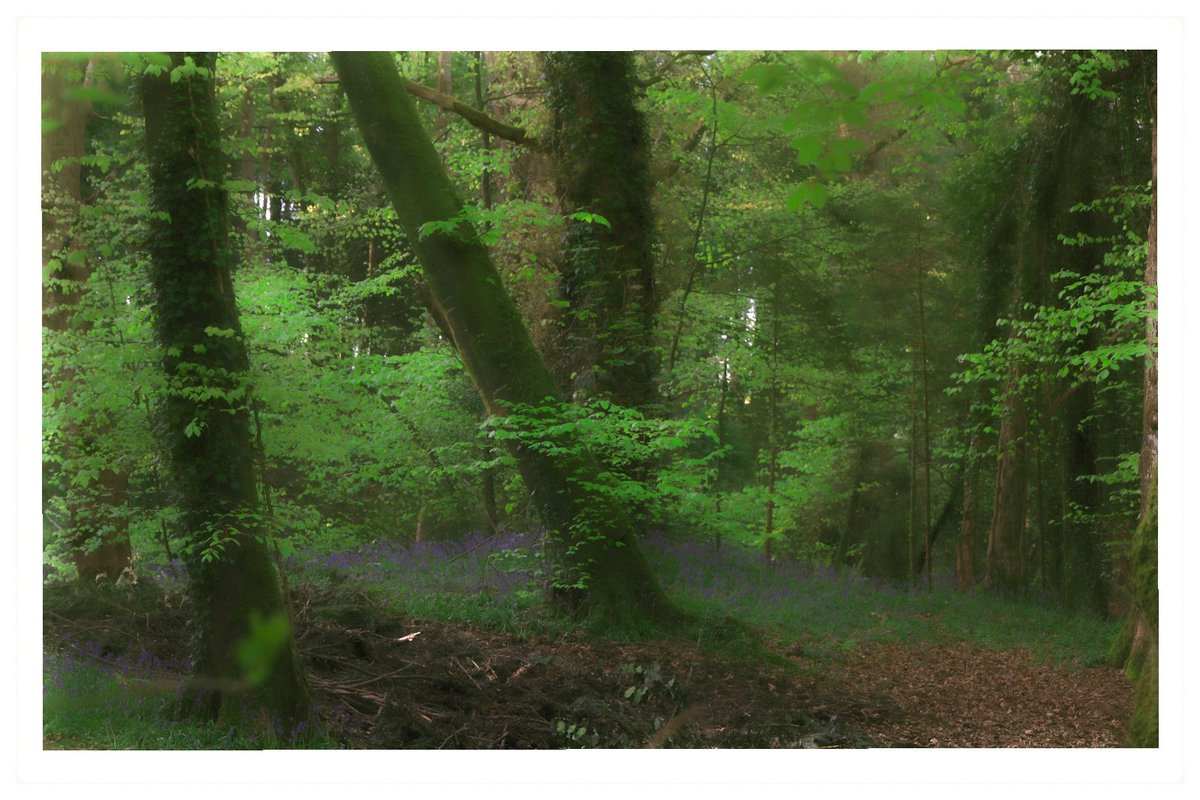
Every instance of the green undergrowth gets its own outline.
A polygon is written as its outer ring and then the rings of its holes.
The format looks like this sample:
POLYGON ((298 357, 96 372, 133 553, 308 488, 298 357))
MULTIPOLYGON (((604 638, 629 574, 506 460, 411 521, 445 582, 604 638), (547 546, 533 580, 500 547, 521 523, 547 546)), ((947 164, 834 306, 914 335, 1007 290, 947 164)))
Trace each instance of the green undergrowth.
POLYGON ((305 726, 285 734, 271 731, 250 731, 181 717, 177 714, 176 687, 173 681, 159 677, 137 677, 123 675, 103 664, 74 663, 58 657, 47 657, 44 666, 43 713, 43 738, 45 749, 98 750, 215 750, 314 749, 338 748, 338 743, 318 728, 305 726))
POLYGON ((911 646, 968 644, 993 649, 1021 649, 1037 661, 1088 666, 1104 662, 1108 648, 1120 628, 1116 622, 1069 610, 1038 597, 1004 598, 981 589, 963 594, 935 579, 933 591, 866 578, 851 571, 837 572, 829 568, 778 561, 769 563, 759 555, 729 547, 719 551, 685 542, 661 542, 651 552, 660 577, 674 601, 699 619, 730 618, 763 632, 764 640, 774 637, 780 645, 818 657, 832 656, 874 643, 903 643, 911 646))
POLYGON ((417 591, 408 586, 401 575, 380 581, 348 573, 335 574, 321 572, 293 576, 292 581, 296 591, 324 599, 330 605, 314 607, 313 613, 325 617, 338 614, 357 615, 363 619, 339 619, 338 622, 355 622, 350 627, 369 627, 385 619, 429 620, 502 632, 525 638, 559 635, 574 628, 572 621, 547 611, 541 594, 530 589, 502 598, 485 593, 471 594, 451 590, 417 591))
POLYGON ((650 547, 652 563, 679 613, 666 621, 616 625, 597 619, 573 621, 547 607, 544 594, 533 582, 500 592, 466 591, 444 575, 431 588, 428 569, 366 573, 356 570, 336 573, 332 580, 318 572, 299 576, 300 586, 346 581, 341 591, 352 589, 385 614, 474 626, 529 638, 555 637, 580 628, 590 636, 623 642, 678 637, 696 640, 706 650, 748 660, 780 660, 780 649, 793 649, 818 657, 832 657, 869 644, 899 642, 914 646, 967 644, 996 649, 1022 649, 1037 661, 1086 665, 1101 663, 1118 628, 1115 623, 1038 600, 1003 598, 981 590, 963 593, 935 584, 933 591, 883 583, 854 574, 763 560, 743 551, 726 550, 716 553, 692 546, 676 548, 659 543, 650 547))

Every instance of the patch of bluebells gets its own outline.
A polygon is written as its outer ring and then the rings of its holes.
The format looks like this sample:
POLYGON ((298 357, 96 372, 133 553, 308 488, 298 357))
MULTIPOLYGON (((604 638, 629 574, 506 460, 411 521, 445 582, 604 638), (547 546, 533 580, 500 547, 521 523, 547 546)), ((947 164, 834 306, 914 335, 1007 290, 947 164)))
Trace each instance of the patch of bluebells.
POLYGON ((176 558, 167 563, 150 563, 140 566, 140 572, 154 581, 162 583, 172 583, 186 580, 186 569, 182 559, 176 558))
POLYGON ((115 653, 101 643, 91 640, 80 642, 69 634, 62 637, 62 648, 57 652, 44 652, 43 657, 44 686, 66 691, 79 690, 78 686, 72 687, 70 677, 84 671, 89 671, 97 675, 111 678, 148 680, 157 674, 165 672, 186 673, 191 669, 190 659, 178 659, 164 658, 145 650, 134 653, 115 653))
POLYGON ((494 536, 475 530, 459 540, 430 540, 408 544, 380 541, 360 547, 291 558, 291 566, 312 573, 347 573, 367 582, 383 585, 398 585, 402 590, 415 594, 485 594, 500 599, 507 599, 517 590, 528 586, 537 574, 535 555, 541 538, 533 532, 502 531, 494 536))
MULTIPOLYGON (((799 630, 838 628, 845 633, 877 624, 871 613, 885 607, 892 616, 920 613, 929 599, 923 587, 898 586, 848 570, 840 571, 827 564, 780 558, 767 562, 761 553, 733 545, 718 549, 710 542, 672 537, 653 531, 642 539, 645 551, 669 595, 695 600, 729 615, 799 630)), ((292 567, 308 574, 341 573, 412 596, 453 595, 466 598, 482 595, 499 602, 510 601, 518 590, 529 589, 541 576, 540 531, 505 531, 493 537, 476 530, 461 539, 428 541, 406 544, 384 540, 356 548, 292 557, 292 567)), ((936 576, 940 590, 944 584, 951 576, 936 576)))
POLYGON ((174 673, 186 672, 190 666, 182 661, 163 658, 144 650, 134 653, 114 653, 100 643, 90 640, 79 642, 68 636, 64 637, 62 649, 43 653, 43 696, 48 709, 72 709, 82 703, 84 707, 98 707, 111 719, 128 719, 145 715, 158 716, 165 698, 151 693, 125 690, 131 680, 148 680, 165 672, 174 673))
POLYGON ((842 623, 854 628, 870 624, 870 612, 882 607, 894 608, 908 596, 908 587, 900 587, 850 571, 839 572, 829 565, 780 557, 768 562, 762 554, 737 546, 715 547, 712 543, 672 537, 654 531, 643 539, 647 554, 669 593, 682 598, 692 598, 721 608, 723 613, 793 627, 825 627, 842 623))

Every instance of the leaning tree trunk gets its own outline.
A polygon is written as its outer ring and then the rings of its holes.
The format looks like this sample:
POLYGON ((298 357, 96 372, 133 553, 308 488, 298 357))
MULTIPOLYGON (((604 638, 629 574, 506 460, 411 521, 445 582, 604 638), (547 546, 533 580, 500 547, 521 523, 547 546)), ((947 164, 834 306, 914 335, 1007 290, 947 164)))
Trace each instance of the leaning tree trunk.
POLYGON ((630 52, 551 52, 542 57, 547 83, 547 101, 552 114, 552 145, 557 195, 565 214, 584 212, 601 215, 608 224, 568 218, 562 240, 561 287, 567 303, 560 383, 579 396, 601 396, 628 407, 644 408, 655 401, 653 350, 651 340, 655 301, 652 241, 653 229, 646 134, 643 119, 635 104, 635 79, 630 52))
MULTIPOLYGON (((55 127, 43 134, 41 159, 43 207, 42 265, 49 277, 43 295, 44 326, 63 338, 86 335, 93 326, 87 315, 76 314, 91 275, 85 258, 72 257, 69 245, 82 200, 82 171, 79 159, 86 154, 86 123, 91 110, 89 101, 69 98, 67 89, 87 80, 83 71, 76 75, 70 63, 47 58, 42 66, 42 100, 55 127)), ((102 413, 80 408, 74 388, 82 377, 71 363, 74 352, 68 344, 62 352, 63 365, 52 376, 60 395, 56 409, 62 416, 61 436, 64 475, 75 475, 88 470, 97 477, 86 486, 70 486, 66 491, 68 516, 67 541, 79 578, 89 582, 104 575, 115 581, 132 563, 127 519, 122 512, 127 492, 128 474, 104 448, 111 421, 102 413)))
MULTIPOLYGON (((354 115, 400 221, 424 270, 435 316, 440 318, 491 415, 506 416, 521 408, 546 408, 562 400, 487 252, 472 230, 421 234, 424 224, 458 217, 463 207, 417 114, 390 54, 339 52, 332 56, 354 115)), ((635 621, 672 612, 638 545, 625 508, 608 488, 594 457, 569 433, 549 449, 530 442, 513 445, 519 469, 552 538, 551 549, 557 560, 556 598, 573 614, 591 613, 617 621, 635 621)))
POLYGON ((194 610, 194 670, 186 700, 203 717, 232 723, 290 725, 306 716, 309 698, 296 656, 275 570, 262 535, 248 405, 248 358, 238 318, 231 276, 234 255, 227 241, 227 197, 221 185, 224 157, 219 144, 219 123, 213 82, 214 54, 194 53, 186 63, 182 54, 172 55, 173 66, 183 74, 175 83, 167 73, 141 81, 153 209, 149 243, 157 328, 168 386, 165 408, 166 436, 182 508, 182 520, 189 543, 187 557, 194 610))

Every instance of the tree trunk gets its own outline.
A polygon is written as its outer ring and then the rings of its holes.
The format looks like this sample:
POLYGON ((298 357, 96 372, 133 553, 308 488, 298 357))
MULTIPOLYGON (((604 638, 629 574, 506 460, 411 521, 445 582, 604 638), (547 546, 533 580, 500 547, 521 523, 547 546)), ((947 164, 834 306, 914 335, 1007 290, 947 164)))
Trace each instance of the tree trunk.
POLYGON ((1134 626, 1130 659, 1126 665, 1126 672, 1136 676, 1137 683, 1130 735, 1132 747, 1158 747, 1158 613, 1157 486, 1151 485, 1146 512, 1142 517, 1134 537, 1132 552, 1134 626))
MULTIPOLYGON (((42 169, 43 223, 42 265, 49 278, 43 292, 44 326, 59 333, 86 334, 93 327, 89 319, 75 315, 91 274, 85 259, 69 257, 69 247, 82 198, 82 172, 78 159, 86 155, 86 124, 92 108, 89 101, 68 98, 66 90, 87 82, 86 72, 69 63, 47 58, 42 67, 42 98, 56 127, 43 135, 41 165, 42 169), (56 162, 66 160, 57 173, 53 168, 56 162)), ((88 469, 97 476, 88 486, 66 488, 68 513, 67 542, 80 579, 89 582, 103 576, 115 581, 132 563, 127 517, 123 514, 129 478, 121 465, 105 451, 104 440, 112 425, 104 415, 76 408, 75 383, 81 378, 69 361, 74 355, 68 350, 64 363, 54 376, 60 390, 59 411, 63 413, 63 475, 76 475, 88 469)))
POLYGON ((998 461, 993 512, 988 541, 986 561, 986 579, 989 585, 1003 592, 1014 592, 1022 586, 1024 578, 1024 555, 1020 548, 1026 513, 1028 480, 1024 439, 1027 431, 1027 419, 1023 401, 1019 395, 1019 369, 1014 363, 1009 369, 1000 424, 998 461))
POLYGON ((910 397, 910 421, 908 456, 908 504, 907 527, 908 573, 909 584, 915 584, 917 576, 915 535, 918 497, 917 462, 918 423, 917 406, 917 347, 912 347, 910 397))
POLYGON ((174 84, 167 73, 141 81, 153 215, 149 243, 157 329, 169 393, 164 410, 167 444, 181 500, 182 521, 189 541, 187 556, 195 623, 195 667, 184 700, 204 718, 237 724, 270 724, 288 729, 307 715, 308 700, 276 574, 263 534, 257 490, 246 378, 248 359, 238 319, 231 274, 234 255, 227 242, 227 197, 221 186, 223 157, 212 73, 215 55, 195 52, 187 63, 181 53, 171 57, 176 70, 190 63, 208 73, 186 70, 174 84))
POLYGON ((1151 204, 1151 212, 1147 235, 1147 257, 1144 282, 1152 291, 1149 296, 1146 338, 1149 349, 1144 368, 1143 430, 1139 464, 1141 499, 1141 513, 1145 515, 1157 478, 1158 446, 1158 378, 1157 261, 1157 132, 1155 119, 1152 132, 1152 184, 1154 193, 1151 204))
MULTIPOLYGON (((778 356, 780 328, 779 265, 775 263, 775 275, 772 285, 770 351, 769 361, 770 379, 768 390, 768 470, 766 492, 766 512, 764 542, 765 557, 769 562, 772 558, 772 549, 774 537, 774 520, 776 505, 776 490, 780 441, 778 403, 780 393, 778 356)), ((840 558, 845 553, 839 553, 840 558)))
MULTIPOLYGON (((1157 456, 1158 446, 1157 379, 1158 365, 1157 344, 1158 334, 1156 295, 1150 294, 1146 336, 1149 349, 1144 368, 1143 428, 1139 467, 1141 490, 1141 516, 1131 547, 1131 605, 1122 634, 1114 646, 1113 662, 1124 667, 1126 673, 1137 681, 1134 712, 1131 721, 1130 744, 1139 747, 1157 747, 1159 743, 1158 720, 1158 645, 1157 456)), ((1155 116, 1152 133, 1152 184, 1154 193, 1148 230, 1145 280, 1147 287, 1157 290, 1157 173, 1156 86, 1151 86, 1152 106, 1155 116)))
POLYGON ((917 266, 916 285, 921 371, 921 397, 923 432, 924 464, 924 554, 922 566, 926 573, 927 589, 932 592, 932 554, 933 536, 931 468, 932 452, 930 422, 929 381, 929 361, 925 319, 924 268, 922 261, 920 232, 918 228, 917 243, 917 266))
POLYGON ((964 466, 962 510, 959 539, 956 545, 956 589, 961 592, 970 591, 975 585, 975 547, 978 506, 976 487, 979 471, 971 464, 964 466))
POLYGON ((568 219, 562 239, 561 288, 568 303, 560 382, 578 396, 602 396, 624 406, 643 409, 655 402, 653 351, 651 337, 656 300, 651 242, 654 227, 649 199, 651 188, 644 121, 635 104, 632 55, 625 52, 557 52, 544 55, 548 103, 552 113, 552 138, 557 195, 564 214, 585 212, 602 215, 608 224, 568 219))
MULTIPOLYGON (((562 400, 485 248, 471 230, 420 236, 424 224, 456 217, 463 204, 445 172, 389 53, 339 53, 332 56, 354 115, 402 225, 423 268, 435 313, 442 319, 490 415, 507 416, 520 408, 545 408, 562 400)), ((522 476, 550 533, 550 548, 558 564, 554 595, 572 615, 593 614, 619 622, 635 622, 673 612, 642 554, 623 504, 610 491, 594 457, 567 433, 554 451, 515 443, 512 447, 522 476)))
POLYGON ((438 91, 445 95, 453 95, 453 63, 454 51, 439 51, 438 56, 438 91))

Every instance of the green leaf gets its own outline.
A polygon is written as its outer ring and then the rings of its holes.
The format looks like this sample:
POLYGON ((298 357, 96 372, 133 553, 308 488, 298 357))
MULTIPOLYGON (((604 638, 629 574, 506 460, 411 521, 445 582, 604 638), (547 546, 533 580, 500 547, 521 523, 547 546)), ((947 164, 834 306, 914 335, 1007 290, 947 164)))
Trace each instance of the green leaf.
POLYGON ((123 105, 126 99, 124 95, 104 87, 94 86, 76 86, 70 87, 65 91, 66 96, 73 100, 89 102, 96 105, 123 105))
POLYGON ((567 219, 571 219, 589 223, 593 223, 602 225, 611 228, 611 225, 607 219, 600 215, 587 212, 577 212, 567 216, 567 219))
POLYGON ((790 71, 786 66, 778 64, 757 64, 747 69, 742 75, 743 81, 751 81, 755 83, 760 94, 768 94, 785 85, 790 75, 790 71))
POLYGON ((172 64, 171 58, 167 53, 153 52, 148 53, 143 53, 142 56, 146 64, 162 68, 170 68, 172 64))
POLYGON ((793 139, 789 144, 795 152, 797 163, 803 166, 815 163, 820 156, 822 148, 822 139, 814 135, 805 135, 793 139))
POLYGON ((242 179, 232 179, 224 181, 221 185, 226 192, 233 193, 250 193, 258 191, 258 185, 253 181, 242 179))
POLYGON ((290 631, 290 627, 286 614, 280 612, 266 619, 258 611, 252 611, 250 618, 249 634, 239 643, 237 655, 243 679, 251 685, 256 686, 263 684, 270 674, 273 665, 286 647, 290 631))
POLYGON ((315 252, 316 246, 308 235, 294 226, 280 225, 275 228, 274 232, 284 247, 308 254, 315 252))
POLYGON ((828 200, 828 190, 824 184, 815 182, 811 182, 809 193, 809 201, 814 207, 819 209, 824 207, 828 200))
POLYGON ((807 204, 819 209, 824 207, 828 199, 828 190, 824 185, 814 181, 808 181, 794 189, 787 199, 786 208, 790 211, 797 211, 807 204))
POLYGON ((861 102, 856 102, 852 101, 841 104, 838 108, 838 112, 843 121, 849 125, 860 127, 865 127, 868 123, 866 115, 865 104, 861 102))

